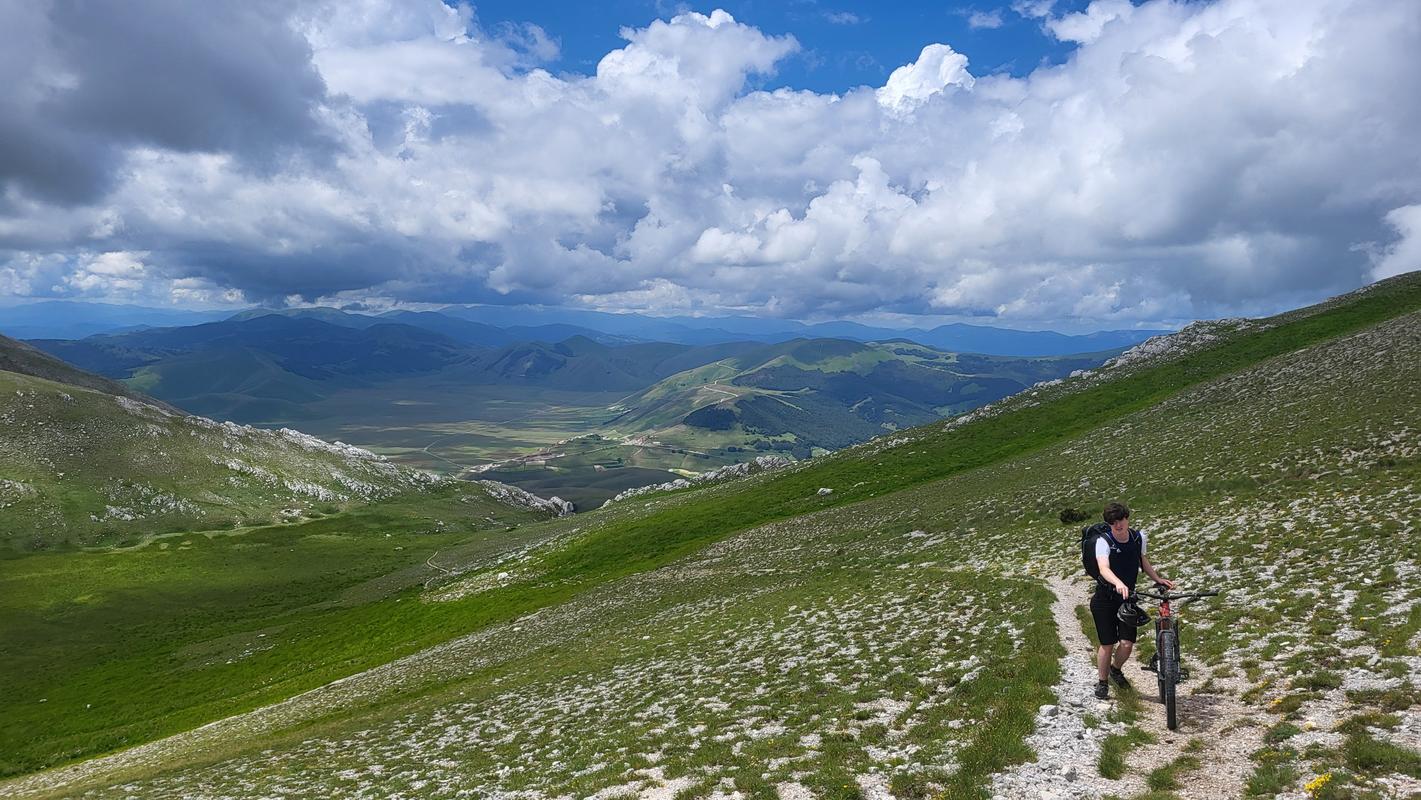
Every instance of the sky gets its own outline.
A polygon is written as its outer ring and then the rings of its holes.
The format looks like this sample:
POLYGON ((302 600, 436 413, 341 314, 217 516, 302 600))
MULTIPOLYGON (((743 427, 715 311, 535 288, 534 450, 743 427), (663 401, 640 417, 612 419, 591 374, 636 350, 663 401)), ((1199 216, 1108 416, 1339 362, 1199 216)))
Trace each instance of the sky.
POLYGON ((451 303, 536 304, 659 314, 728 314, 912 324, 953 321, 1060 330, 1173 326, 1198 318, 1274 313, 1421 267, 1421 93, 1409 88, 1421 70, 1421 3, 1386 0, 1273 0, 918 3, 730 2, 706 6, 634 1, 443 4, 437 0, 265 0, 221 4, 0 0, 0 303, 58 298, 182 307, 315 304, 373 308, 451 303))
MULTIPOLYGON (((770 35, 792 35, 800 46, 777 63, 773 72, 749 76, 748 87, 761 90, 787 88, 826 93, 842 93, 859 86, 881 86, 895 68, 915 60, 926 43, 947 42, 970 59, 976 74, 1005 73, 1020 77, 1043 64, 1062 63, 1074 47, 1044 33, 1038 18, 1011 11, 1011 3, 890 2, 825 3, 813 0, 723 2, 705 8, 651 0, 610 0, 600 3, 570 3, 559 0, 500 0, 475 5, 477 23, 495 33, 519 28, 531 22, 559 44, 557 55, 543 63, 553 73, 594 74, 603 55, 626 44, 619 31, 644 27, 654 18, 668 19, 685 11, 720 9, 770 35)), ((1088 0, 1055 3, 1057 13, 1084 10, 1088 0)))

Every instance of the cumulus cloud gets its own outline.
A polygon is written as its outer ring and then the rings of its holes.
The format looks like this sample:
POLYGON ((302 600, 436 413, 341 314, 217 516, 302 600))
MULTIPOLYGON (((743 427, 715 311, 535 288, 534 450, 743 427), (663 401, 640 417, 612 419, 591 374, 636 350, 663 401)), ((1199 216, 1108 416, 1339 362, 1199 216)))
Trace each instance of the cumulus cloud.
POLYGON ((1394 242, 1380 250, 1377 254, 1371 276, 1375 280, 1391 277, 1421 268, 1421 204, 1396 208, 1386 214, 1386 221, 1395 231, 1399 238, 1394 242))
POLYGON ((134 253, 118 251, 82 256, 76 270, 64 277, 64 282, 81 294, 90 294, 100 296, 131 295, 142 290, 148 271, 142 260, 148 253, 134 253))
POLYGON ((942 93, 949 86, 971 87, 974 79, 967 69, 967 58, 945 44, 931 44, 923 49, 917 61, 893 70, 883 88, 876 90, 879 101, 885 108, 897 113, 909 112, 921 105, 934 95, 942 93))
POLYGON ((1093 0, 1084 12, 1072 13, 1048 20, 1047 27, 1058 40, 1086 44, 1098 38, 1106 25, 1117 20, 1127 20, 1135 8, 1129 0, 1093 0))
POLYGON ((325 92, 321 78, 310 62, 310 45, 281 19, 282 4, 264 1, 204 6, 161 0, 138 3, 91 4, 64 0, 5 0, 0 6, 0 59, 7 82, 0 94, 0 188, 7 194, 18 191, 55 203, 70 204, 96 200, 110 184, 127 146, 154 146, 178 152, 226 152, 240 156, 246 165, 271 170, 292 156, 324 150, 329 144, 312 111, 325 92))
POLYGON ((1415 266, 1421 203, 1420 98, 1394 88, 1421 69, 1421 5, 1373 0, 1217 0, 1211 3, 1097 1, 1072 14, 1039 0, 1013 7, 1076 48, 1067 61, 1023 76, 977 75, 950 42, 931 43, 881 85, 831 93, 756 89, 799 44, 720 11, 685 13, 621 31, 624 42, 585 76, 542 69, 558 44, 532 26, 482 27, 471 8, 429 0, 306 0, 291 7, 241 4, 200 13, 176 2, 120 3, 85 20, 78 6, 59 1, 0 5, 0 64, 21 78, 0 88, 0 293, 25 296, 77 294, 202 303, 260 301, 570 303, 597 308, 705 312, 731 310, 792 316, 925 314, 1106 327, 1275 310, 1415 266), (153 75, 171 72, 172 82, 149 87, 153 75))

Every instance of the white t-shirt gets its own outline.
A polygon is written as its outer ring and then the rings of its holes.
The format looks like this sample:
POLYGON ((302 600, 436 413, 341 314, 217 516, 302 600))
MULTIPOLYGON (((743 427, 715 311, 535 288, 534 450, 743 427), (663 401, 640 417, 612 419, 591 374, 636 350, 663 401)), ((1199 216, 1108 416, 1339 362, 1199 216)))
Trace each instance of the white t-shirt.
MULTIPOLYGON (((1109 558, 1110 548, 1105 539, 1109 538, 1113 539, 1113 535, 1108 534, 1104 536, 1097 537, 1095 547, 1095 556, 1098 558, 1109 558)), ((1141 540, 1140 551, 1142 557, 1146 554, 1147 544, 1147 534, 1143 531, 1138 531, 1141 540)))

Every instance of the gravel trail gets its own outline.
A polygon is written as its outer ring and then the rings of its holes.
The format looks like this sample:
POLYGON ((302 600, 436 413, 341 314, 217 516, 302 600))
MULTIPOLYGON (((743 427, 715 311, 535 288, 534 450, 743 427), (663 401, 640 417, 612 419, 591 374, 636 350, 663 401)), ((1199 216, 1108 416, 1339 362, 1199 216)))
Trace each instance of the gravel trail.
MULTIPOLYGON (((1237 697, 1246 687, 1231 679, 1211 678, 1211 670, 1196 659, 1191 659, 1188 650, 1188 610, 1182 616, 1184 666, 1191 672, 1190 679, 1177 686, 1178 730, 1167 729, 1164 709, 1158 700, 1155 674, 1141 670, 1140 664, 1132 658, 1124 670, 1144 699, 1144 710, 1136 726, 1152 735, 1155 742, 1135 747, 1127 761, 1127 772, 1119 783, 1122 796, 1148 791, 1145 779, 1151 770, 1169 763, 1184 754, 1185 745, 1196 739, 1203 747, 1194 754, 1202 765, 1201 769, 1180 773, 1177 794, 1182 797, 1241 798, 1247 780, 1255 766, 1249 755, 1263 746, 1263 736, 1268 725, 1257 708, 1246 705, 1237 697), (1207 692, 1195 692, 1211 682, 1212 686, 1207 692)), ((1154 635, 1152 629, 1142 629, 1141 638, 1154 635)))
POLYGON ((992 795, 995 800, 1064 800, 1068 798, 1098 798, 1104 794, 1117 792, 1120 782, 1100 778, 1096 769, 1103 739, 1113 731, 1112 724, 1103 721, 1111 706, 1094 698, 1093 691, 1096 680, 1095 669, 1091 661, 1091 645, 1082 632, 1074 610, 1082 591, 1080 583, 1054 577, 1046 582, 1056 598, 1051 610, 1066 654, 1060 659, 1061 677, 1055 689, 1059 705, 1044 705, 1038 712, 1036 729, 1027 739, 1027 743, 1037 754, 1037 761, 1018 765, 1009 771, 993 776, 992 795), (1086 715, 1102 722, 1098 727, 1087 727, 1086 715))
POLYGON ((1248 756, 1262 745, 1263 726, 1254 712, 1235 697, 1236 687, 1216 678, 1209 694, 1192 692, 1209 679, 1203 666, 1184 657, 1195 678, 1179 687, 1179 730, 1167 730, 1163 711, 1154 694, 1155 675, 1144 671, 1133 658, 1124 671, 1140 693, 1145 708, 1135 726, 1151 734, 1156 741, 1130 750, 1125 775, 1116 781, 1099 776, 1097 766, 1104 737, 1125 730, 1124 724, 1104 721, 1114 704, 1115 686, 1110 701, 1098 701, 1093 694, 1096 678, 1092 645, 1082 630, 1074 608, 1087 599, 1081 582, 1054 577, 1045 582, 1057 598, 1051 608, 1066 655, 1061 658, 1061 678, 1055 688, 1059 705, 1045 706, 1038 712, 1036 730, 1026 739, 1037 755, 1037 761, 1023 764, 993 777, 993 800, 1066 800, 1070 798, 1099 798, 1105 795, 1130 796, 1148 791, 1145 779, 1151 770, 1177 759, 1191 739, 1200 739, 1204 748, 1194 754, 1205 767, 1181 774, 1177 794, 1182 797, 1239 798, 1253 765, 1248 756), (1087 714, 1099 723, 1097 728, 1086 727, 1087 714))

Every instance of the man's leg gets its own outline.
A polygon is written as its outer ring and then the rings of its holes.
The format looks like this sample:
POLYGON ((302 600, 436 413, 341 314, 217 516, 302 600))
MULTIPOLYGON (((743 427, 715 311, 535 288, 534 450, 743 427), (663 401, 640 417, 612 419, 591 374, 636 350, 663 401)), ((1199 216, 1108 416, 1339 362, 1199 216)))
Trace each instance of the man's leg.
POLYGON ((1130 683, 1123 673, 1123 666, 1129 659, 1134 647, 1136 631, 1133 627, 1120 623, 1117 630, 1119 640, 1114 649, 1113 659, 1110 665, 1110 677, 1120 688, 1128 688, 1130 683))
POLYGON ((1109 596, 1097 592, 1091 601, 1090 608, 1095 625, 1099 644, 1097 652, 1098 682, 1094 693, 1097 698, 1104 699, 1108 696, 1108 678, 1113 649, 1119 639, 1116 612, 1118 604, 1113 602, 1109 596))
POLYGON ((1102 682, 1107 681, 1109 674, 1109 669, 1112 659, 1112 653, 1116 649, 1116 645, 1113 644, 1109 645, 1099 645, 1097 652, 1098 680, 1102 682))
POLYGON ((1127 663, 1132 652, 1135 642, 1127 640, 1123 640, 1118 643, 1114 649, 1113 666, 1117 669, 1122 669, 1124 664, 1127 663))

